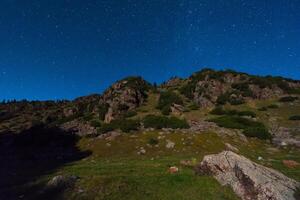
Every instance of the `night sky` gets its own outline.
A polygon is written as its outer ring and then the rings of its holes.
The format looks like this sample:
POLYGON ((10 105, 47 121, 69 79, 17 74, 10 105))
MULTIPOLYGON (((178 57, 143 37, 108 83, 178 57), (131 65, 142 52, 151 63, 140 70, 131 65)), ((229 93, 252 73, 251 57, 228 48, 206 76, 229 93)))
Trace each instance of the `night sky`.
POLYGON ((115 81, 130 75, 142 75, 147 81, 159 83, 173 76, 187 77, 193 72, 205 67, 217 69, 225 69, 229 68, 239 71, 263 75, 271 74, 284 76, 300 80, 300 0, 294 0, 116 0, 0 0, 0 99, 69 99, 93 93, 100 93, 115 81))

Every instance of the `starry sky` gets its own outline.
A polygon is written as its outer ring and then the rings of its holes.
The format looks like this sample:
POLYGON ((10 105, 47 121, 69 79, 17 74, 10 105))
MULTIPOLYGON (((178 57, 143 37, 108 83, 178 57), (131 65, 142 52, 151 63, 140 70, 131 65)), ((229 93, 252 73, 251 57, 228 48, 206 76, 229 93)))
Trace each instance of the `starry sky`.
POLYGON ((93 93, 100 93, 115 81, 130 75, 142 75, 147 81, 160 83, 173 76, 188 77, 191 73, 206 67, 217 69, 232 69, 249 73, 263 75, 271 74, 284 76, 300 80, 300 0, 158 0, 0 0, 0 99, 28 99, 32 100, 63 99, 69 99, 93 93))

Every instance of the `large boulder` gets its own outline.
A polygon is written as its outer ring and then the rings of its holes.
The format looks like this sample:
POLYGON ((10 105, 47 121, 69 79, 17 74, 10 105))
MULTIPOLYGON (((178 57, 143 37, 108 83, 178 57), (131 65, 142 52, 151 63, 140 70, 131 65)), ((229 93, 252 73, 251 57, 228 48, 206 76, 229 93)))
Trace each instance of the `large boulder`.
POLYGON ((223 185, 230 185, 234 191, 241 199, 246 200, 293 200, 297 198, 294 196, 295 192, 299 186, 299 183, 296 181, 287 177, 281 173, 274 170, 255 163, 248 159, 230 151, 224 151, 218 154, 205 156, 203 160, 196 168, 197 174, 207 174, 212 175, 223 185))

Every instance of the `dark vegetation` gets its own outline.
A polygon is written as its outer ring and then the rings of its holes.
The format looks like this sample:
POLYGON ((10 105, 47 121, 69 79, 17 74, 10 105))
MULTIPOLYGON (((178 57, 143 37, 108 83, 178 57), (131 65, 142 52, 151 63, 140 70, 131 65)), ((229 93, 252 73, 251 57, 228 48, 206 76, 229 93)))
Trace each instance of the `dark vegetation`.
POLYGON ((299 99, 297 98, 299 97, 290 96, 286 96, 281 98, 280 97, 279 102, 293 102, 299 99))
POLYGON ((230 103, 232 105, 239 105, 245 103, 245 101, 241 98, 239 97, 239 93, 235 92, 237 91, 233 91, 231 92, 227 92, 221 95, 217 98, 217 104, 220 105, 225 105, 226 103, 230 103))
POLYGON ((180 96, 174 92, 170 91, 164 91, 166 92, 162 92, 160 95, 158 103, 157 108, 161 110, 164 115, 168 115, 169 114, 171 110, 170 108, 172 104, 176 104, 183 105, 183 102, 180 96))
POLYGON ((214 108, 210 113, 210 114, 219 115, 232 115, 243 116, 256 117, 256 113, 255 113, 251 111, 242 111, 232 110, 228 109, 226 110, 219 106, 219 107, 214 108))
POLYGON ((290 115, 289 120, 300 120, 300 115, 293 115, 295 116, 291 116, 290 115))
POLYGON ((106 133, 110 131, 116 130, 120 129, 122 131, 128 133, 131 131, 138 130, 140 124, 139 120, 127 119, 118 119, 120 120, 115 120, 109 123, 105 123, 101 125, 98 129, 99 134, 106 133))
POLYGON ((153 128, 158 129, 167 128, 178 129, 189 128, 189 126, 186 120, 174 117, 158 116, 152 115, 148 115, 143 119, 143 123, 145 128, 153 128))
POLYGON ((48 194, 42 198, 37 191, 41 191, 44 186, 42 183, 36 184, 27 184, 45 174, 58 168, 67 163, 82 159, 90 154, 90 152, 82 152, 77 148, 76 144, 79 139, 79 137, 71 133, 65 132, 56 128, 50 128, 40 125, 42 126, 37 126, 18 134, 8 133, 1 133, 0 138, 0 158, 1 162, 0 169, 0 199, 4 199, 8 200, 13 199, 18 199, 22 194, 24 199, 54 199, 58 198, 55 193, 48 194))
POLYGON ((153 145, 157 145, 159 142, 159 140, 155 138, 151 138, 148 140, 148 144, 153 145))
POLYGON ((242 129, 244 134, 249 137, 256 137, 260 139, 270 139, 271 135, 268 131, 264 124, 260 122, 254 121, 250 119, 245 118, 238 116, 226 115, 220 117, 209 120, 210 121, 214 122, 218 125, 222 127, 236 129, 242 129))

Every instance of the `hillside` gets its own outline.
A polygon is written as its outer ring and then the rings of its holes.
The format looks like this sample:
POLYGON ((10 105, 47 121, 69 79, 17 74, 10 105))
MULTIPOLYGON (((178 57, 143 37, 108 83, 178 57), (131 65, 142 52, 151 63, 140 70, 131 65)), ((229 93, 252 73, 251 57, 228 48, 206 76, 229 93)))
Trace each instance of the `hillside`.
MULTIPOLYGON (((260 194, 255 185, 252 193, 239 192, 235 187, 229 184, 224 186, 211 169, 203 170, 203 162, 201 171, 208 173, 196 175, 194 169, 206 155, 216 154, 226 150, 232 151, 262 166, 274 169, 285 175, 283 179, 299 186, 300 172, 300 81, 279 77, 250 75, 229 70, 219 71, 204 69, 185 79, 176 77, 169 80, 160 85, 154 85, 139 77, 128 77, 115 83, 101 94, 95 94, 70 101, 9 101, 0 104, 0 153, 1 165, 0 198, 11 199, 159 199, 236 199, 257 198, 260 194), (169 172, 172 167, 176 168, 176 172, 169 172)), ((299 191, 291 186, 295 199, 299 197, 299 191)), ((283 184, 277 184, 277 190, 283 184)), ((290 198, 290 194, 282 192, 290 198)), ((274 195, 274 199, 282 198, 274 195)))

